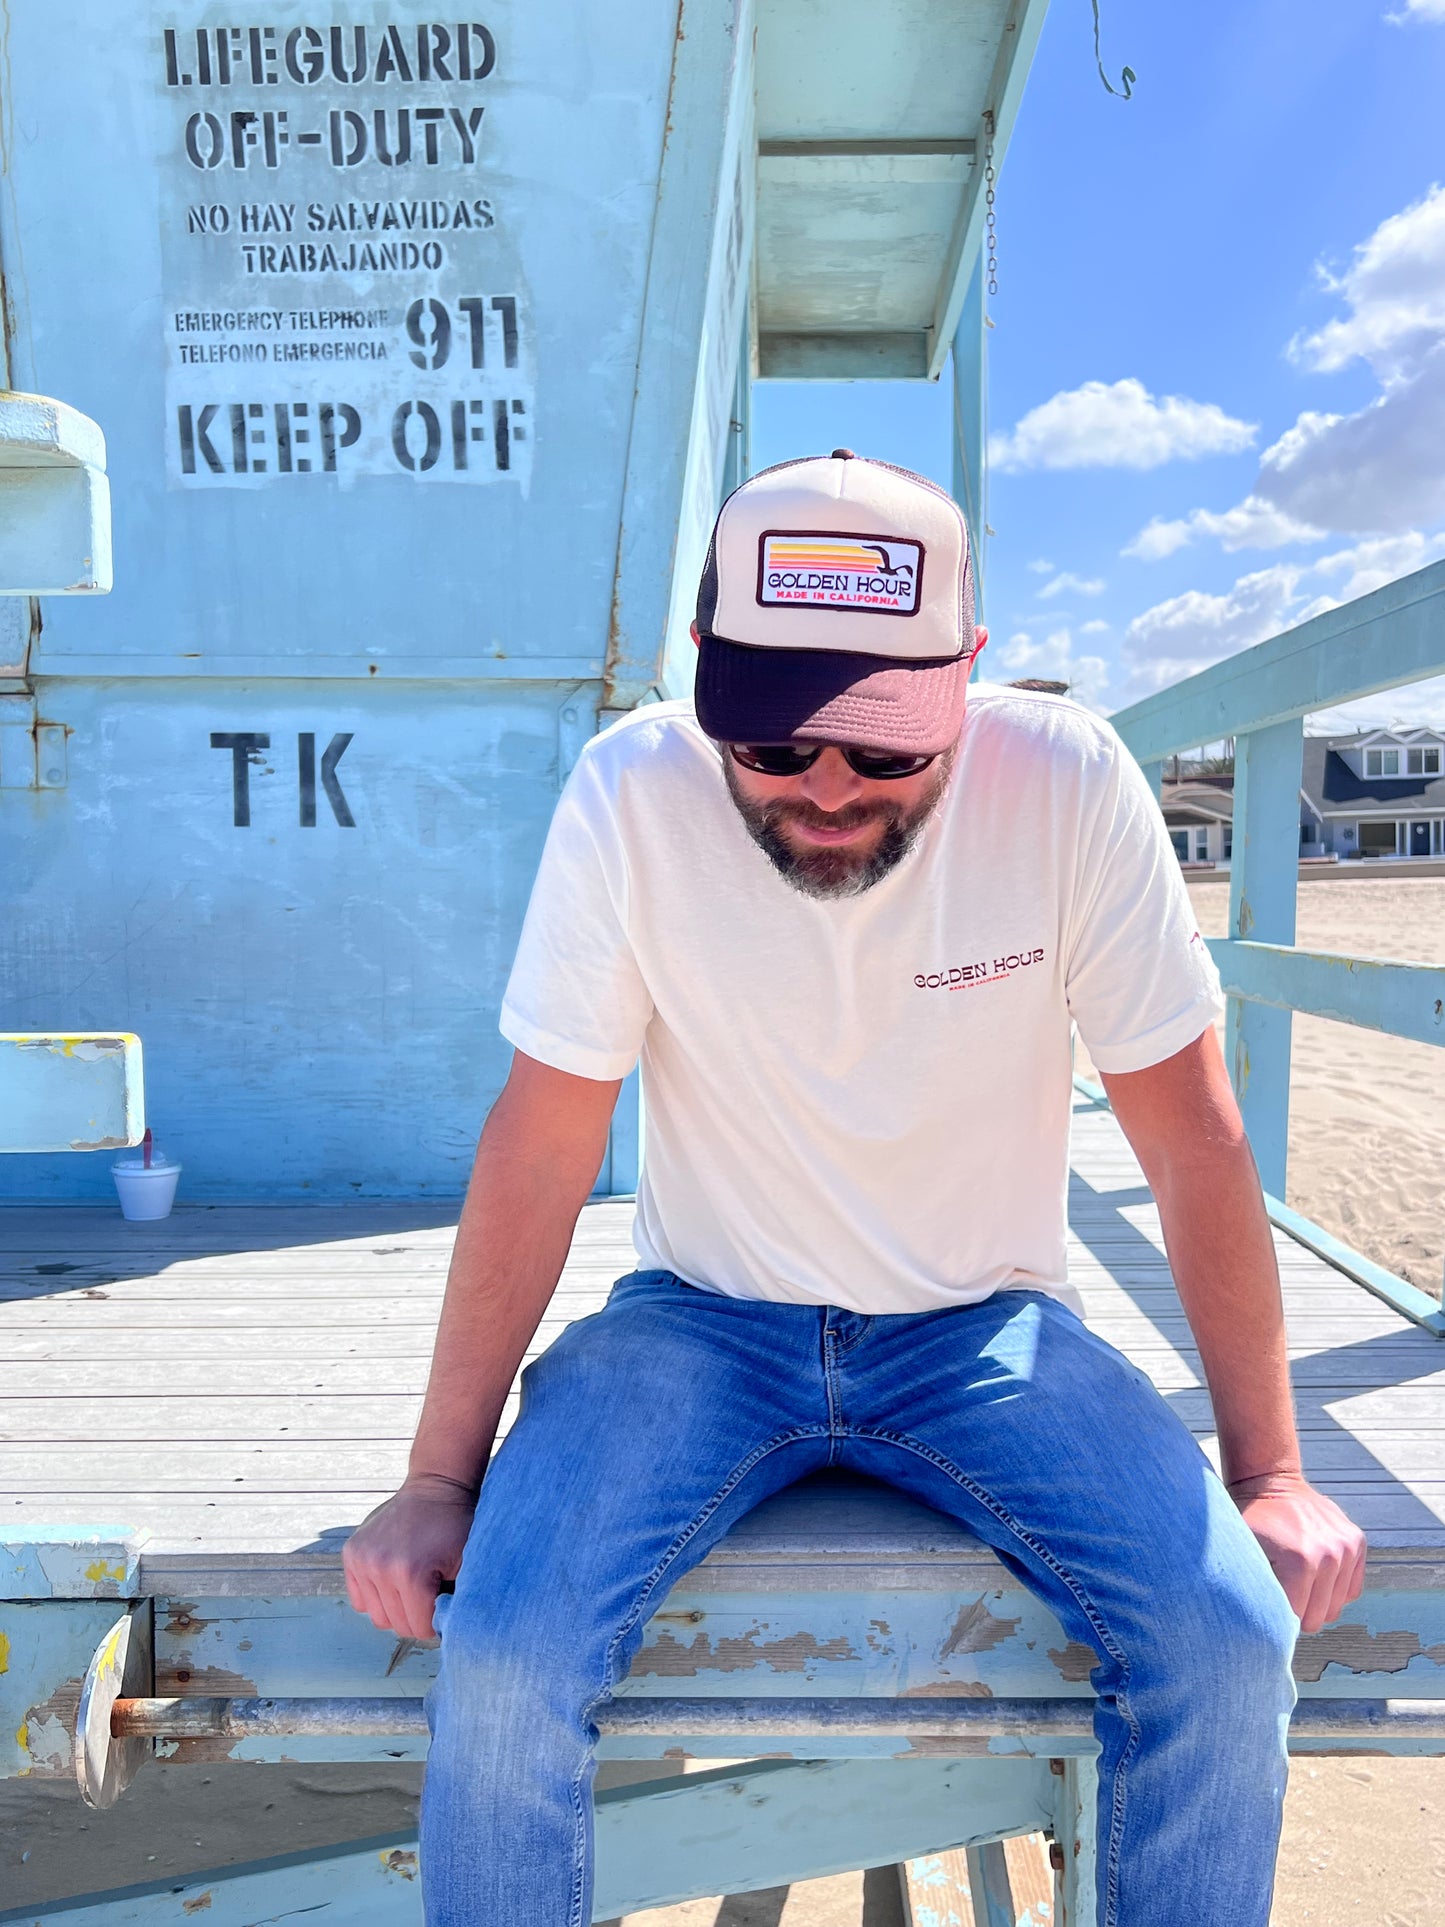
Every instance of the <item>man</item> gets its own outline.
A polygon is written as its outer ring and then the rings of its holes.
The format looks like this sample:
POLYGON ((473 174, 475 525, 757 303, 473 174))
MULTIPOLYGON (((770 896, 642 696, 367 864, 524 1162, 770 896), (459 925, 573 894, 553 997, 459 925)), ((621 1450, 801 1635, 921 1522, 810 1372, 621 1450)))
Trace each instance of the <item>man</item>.
POLYGON ((1212 1030, 1220 994, 1155 803, 1112 730, 1053 695, 966 687, 978 646, 968 536, 955 504, 922 477, 840 450, 756 475, 723 504, 699 595, 697 702, 643 708, 589 745, 558 804, 502 1011, 515 1067, 481 1134, 407 1484, 363 1524, 346 1551, 351 1599, 380 1626, 422 1638, 448 1579, 423 1821, 423 1869, 431 1927, 582 1927, 590 1920, 592 1712, 625 1674, 651 1611, 735 1521, 773 1491, 830 1463, 875 1475, 965 1522, 1098 1654, 1100 1927, 1266 1927, 1285 1773, 1293 1638, 1334 1618, 1362 1584, 1363 1535, 1301 1475, 1273 1250, 1256 1175, 1212 1030), (1142 1374, 1083 1324, 1064 1264, 1072 1021, 1077 1024, 1158 1200, 1175 1277, 1209 1377, 1227 1486, 1142 1374), (521 1415, 477 1492, 507 1390, 556 1282, 600 1160, 619 1081, 641 1056, 649 1128, 635 1233, 641 1266, 526 1370, 521 1415))

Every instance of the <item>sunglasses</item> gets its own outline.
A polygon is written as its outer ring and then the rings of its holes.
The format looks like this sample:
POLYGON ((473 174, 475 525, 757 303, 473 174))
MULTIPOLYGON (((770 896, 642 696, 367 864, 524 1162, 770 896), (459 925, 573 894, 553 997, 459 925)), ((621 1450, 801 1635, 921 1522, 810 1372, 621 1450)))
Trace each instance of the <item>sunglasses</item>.
MULTIPOLYGON (((731 743, 726 746, 733 760, 745 769, 774 778, 791 778, 802 774, 814 764, 823 751, 824 745, 748 745, 731 743)), ((837 746, 855 773, 865 780, 890 781, 918 775, 938 759, 936 754, 910 755, 852 747, 837 746)))

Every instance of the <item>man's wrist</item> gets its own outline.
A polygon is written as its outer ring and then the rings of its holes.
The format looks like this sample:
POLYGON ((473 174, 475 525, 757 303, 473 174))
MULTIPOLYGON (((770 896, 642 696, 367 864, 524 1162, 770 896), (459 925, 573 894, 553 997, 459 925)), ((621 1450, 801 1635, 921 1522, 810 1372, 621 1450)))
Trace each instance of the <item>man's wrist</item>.
POLYGON ((480 1480, 463 1478, 454 1474, 421 1468, 410 1469, 400 1489, 403 1493, 451 1503, 475 1504, 480 1491, 480 1480))
POLYGON ((1262 1497, 1287 1496, 1309 1485, 1301 1466, 1295 1463, 1226 1479, 1226 1488, 1237 1504, 1262 1497))

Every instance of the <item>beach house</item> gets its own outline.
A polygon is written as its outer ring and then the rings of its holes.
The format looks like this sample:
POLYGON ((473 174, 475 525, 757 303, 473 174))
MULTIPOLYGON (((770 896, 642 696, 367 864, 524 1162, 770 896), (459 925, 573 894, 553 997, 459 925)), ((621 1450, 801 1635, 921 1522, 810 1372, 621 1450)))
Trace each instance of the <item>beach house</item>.
POLYGON ((1349 858, 1437 857, 1445 853, 1445 730, 1421 727, 1365 730, 1349 736, 1305 738, 1301 786, 1301 855, 1349 858))
MULTIPOLYGON (((1445 728, 1371 728, 1347 735, 1309 737, 1304 739, 1300 794, 1300 852, 1302 859, 1430 859, 1445 856, 1445 728)), ((1197 769, 1184 765, 1161 784, 1161 804, 1175 852, 1185 867, 1227 865, 1231 857, 1234 803, 1232 768, 1197 769)))

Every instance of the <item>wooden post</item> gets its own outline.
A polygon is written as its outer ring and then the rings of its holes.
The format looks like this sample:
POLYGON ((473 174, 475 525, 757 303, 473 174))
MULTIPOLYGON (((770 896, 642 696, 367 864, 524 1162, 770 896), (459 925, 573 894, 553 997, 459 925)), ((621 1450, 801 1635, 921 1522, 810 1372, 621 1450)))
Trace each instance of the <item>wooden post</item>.
MULTIPOLYGON (((1236 742, 1233 837, 1229 917, 1229 938, 1294 945, 1299 841, 1299 796, 1303 731, 1302 718, 1296 718, 1239 734, 1236 742)), ((1292 1012, 1229 996, 1225 1054, 1265 1191, 1284 1199, 1286 1181, 1292 1012)))
POLYGON ((952 492, 964 514, 973 551, 976 607, 982 615, 987 523, 986 499, 987 365, 982 270, 975 265, 952 343, 954 392, 952 418, 952 492))

